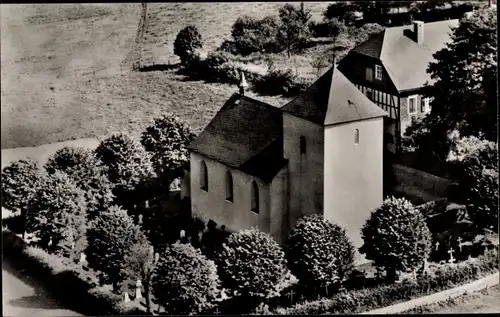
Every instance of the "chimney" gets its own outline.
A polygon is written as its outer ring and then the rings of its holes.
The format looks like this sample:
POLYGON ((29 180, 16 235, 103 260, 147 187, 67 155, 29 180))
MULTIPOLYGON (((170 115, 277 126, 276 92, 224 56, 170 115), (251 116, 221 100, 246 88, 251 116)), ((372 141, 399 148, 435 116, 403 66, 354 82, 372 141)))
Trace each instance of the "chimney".
POLYGON ((244 73, 242 70, 240 73, 240 83, 238 84, 240 95, 242 95, 243 96, 245 91, 248 86, 248 84, 245 79, 244 73))
POLYGON ((416 43, 421 45, 424 41, 424 22, 420 21, 413 21, 413 28, 414 38, 416 43))

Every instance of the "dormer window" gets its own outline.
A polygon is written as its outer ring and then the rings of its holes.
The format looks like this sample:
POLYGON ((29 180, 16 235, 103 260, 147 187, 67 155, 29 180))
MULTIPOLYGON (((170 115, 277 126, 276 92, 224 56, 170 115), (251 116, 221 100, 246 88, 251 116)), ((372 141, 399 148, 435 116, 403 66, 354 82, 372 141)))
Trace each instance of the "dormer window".
POLYGON ((382 80, 382 66, 378 65, 375 65, 375 79, 380 80, 382 80))

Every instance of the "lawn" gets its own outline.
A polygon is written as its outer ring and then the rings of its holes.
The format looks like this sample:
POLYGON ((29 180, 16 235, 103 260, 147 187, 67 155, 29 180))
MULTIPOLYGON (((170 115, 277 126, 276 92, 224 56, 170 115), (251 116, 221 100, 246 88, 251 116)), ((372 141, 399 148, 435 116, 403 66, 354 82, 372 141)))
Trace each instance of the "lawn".
MULTIPOLYGON (((1 5, 1 64, 2 68, 1 79, 1 148, 31 147, 54 142, 85 138, 102 138, 111 133, 123 131, 138 136, 142 130, 161 114, 173 114, 188 122, 197 133, 208 123, 225 101, 237 88, 228 85, 186 81, 174 71, 138 72, 131 71, 130 53, 136 36, 140 13, 140 4, 70 4, 66 5, 1 5)), ((220 7, 199 3, 172 4, 172 12, 192 12, 203 6, 207 17, 219 14, 220 7)), ((277 97, 257 97, 276 106, 282 106, 288 99, 277 97)), ((254 3, 241 4, 225 3, 218 6, 254 7, 254 3)), ((218 29, 218 22, 207 18, 213 29, 218 29)), ((186 19, 194 19, 198 17, 186 13, 186 19)), ((172 50, 171 45, 167 45, 164 50, 172 50)), ((225 19, 221 13, 219 19, 225 19)))
POLYGON ((408 314, 439 314, 443 313, 450 314, 475 313, 500 313, 500 286, 493 287, 469 294, 462 295, 462 296, 439 303, 429 305, 416 308, 406 312, 408 314))

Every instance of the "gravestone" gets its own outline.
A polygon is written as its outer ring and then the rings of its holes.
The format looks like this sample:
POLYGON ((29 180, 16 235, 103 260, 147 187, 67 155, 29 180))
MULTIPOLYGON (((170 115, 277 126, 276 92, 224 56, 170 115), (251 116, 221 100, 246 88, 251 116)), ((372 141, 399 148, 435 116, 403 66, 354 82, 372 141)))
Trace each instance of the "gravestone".
POLYGON ((127 291, 125 291, 124 294, 124 303, 129 303, 130 301, 129 295, 127 291))
POLYGON ((136 300, 138 300, 142 298, 141 290, 142 284, 140 279, 138 279, 136 283, 136 292, 135 296, 136 300))

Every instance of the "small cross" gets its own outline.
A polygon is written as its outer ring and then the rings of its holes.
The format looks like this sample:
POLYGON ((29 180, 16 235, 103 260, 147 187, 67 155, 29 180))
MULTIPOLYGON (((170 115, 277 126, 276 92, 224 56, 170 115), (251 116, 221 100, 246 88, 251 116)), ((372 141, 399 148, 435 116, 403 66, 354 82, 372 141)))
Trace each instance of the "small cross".
POLYGON ((436 242, 435 245, 435 250, 437 251, 439 247, 440 243, 438 242, 436 242))
POLYGON ((453 250, 451 247, 448 251, 448 252, 450 255, 449 263, 454 263, 455 260, 453 256, 453 250))
POLYGON ((290 296, 291 304, 293 304, 293 295, 294 293, 292 288, 289 293, 286 295, 290 296))
POLYGON ((461 253, 462 251, 462 239, 460 236, 457 240, 459 244, 458 245, 461 253))
POLYGON ((217 316, 219 313, 219 311, 217 307, 215 313, 217 316))

